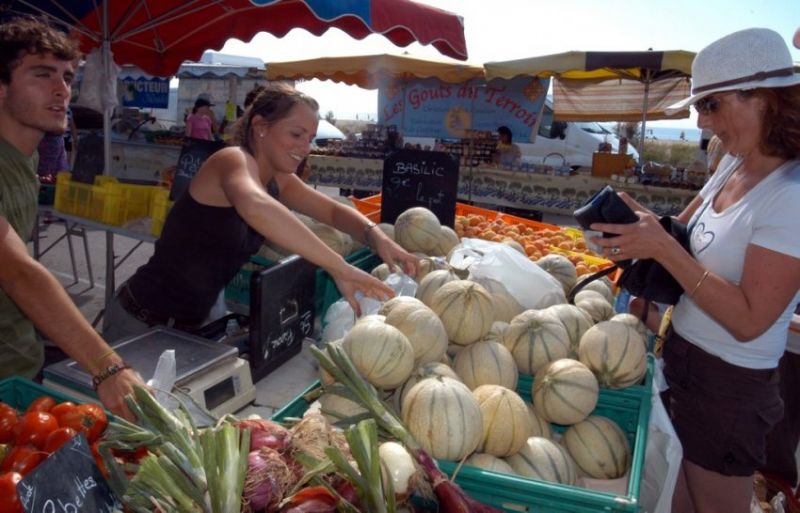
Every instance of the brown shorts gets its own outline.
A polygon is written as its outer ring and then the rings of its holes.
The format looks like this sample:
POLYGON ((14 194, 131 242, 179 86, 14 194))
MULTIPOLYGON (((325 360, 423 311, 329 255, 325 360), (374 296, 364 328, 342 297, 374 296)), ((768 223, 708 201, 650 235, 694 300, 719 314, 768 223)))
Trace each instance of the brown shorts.
POLYGON ((687 341, 671 330, 664 345, 663 356, 665 364, 664 374, 670 388, 665 395, 665 404, 682 445, 685 459, 706 469, 728 476, 750 476, 765 463, 765 436, 783 416, 783 406, 778 387, 779 377, 777 369, 750 369, 730 364, 687 341))

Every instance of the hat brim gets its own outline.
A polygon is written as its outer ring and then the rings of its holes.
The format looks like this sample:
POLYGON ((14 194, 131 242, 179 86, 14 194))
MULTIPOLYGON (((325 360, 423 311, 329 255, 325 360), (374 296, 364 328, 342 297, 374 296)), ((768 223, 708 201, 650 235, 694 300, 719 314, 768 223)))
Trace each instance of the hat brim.
POLYGON ((689 107, 701 99, 716 93, 741 90, 747 90, 759 88, 773 88, 790 87, 796 85, 800 85, 800 74, 795 73, 790 76, 778 77, 774 77, 764 80, 741 83, 725 87, 721 87, 694 94, 685 99, 675 103, 665 108, 665 114, 670 115, 675 114, 689 107))

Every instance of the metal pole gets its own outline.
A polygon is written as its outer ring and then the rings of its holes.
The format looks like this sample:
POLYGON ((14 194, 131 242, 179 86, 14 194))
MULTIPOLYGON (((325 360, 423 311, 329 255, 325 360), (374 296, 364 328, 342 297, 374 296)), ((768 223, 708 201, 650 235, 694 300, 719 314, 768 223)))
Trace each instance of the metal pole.
POLYGON ((639 157, 639 165, 643 167, 644 157, 644 142, 646 131, 646 124, 649 95, 649 87, 651 79, 651 71, 647 70, 645 74, 645 79, 644 86, 645 84, 642 119, 642 126, 640 138, 639 157))
MULTIPOLYGON (((111 80, 110 74, 111 72, 111 54, 108 23, 108 16, 109 0, 103 0, 102 26, 103 36, 101 50, 104 80, 111 80)), ((111 175, 111 116, 112 108, 108 106, 108 99, 103 98, 104 103, 103 108, 103 136, 104 166, 103 175, 111 175)))

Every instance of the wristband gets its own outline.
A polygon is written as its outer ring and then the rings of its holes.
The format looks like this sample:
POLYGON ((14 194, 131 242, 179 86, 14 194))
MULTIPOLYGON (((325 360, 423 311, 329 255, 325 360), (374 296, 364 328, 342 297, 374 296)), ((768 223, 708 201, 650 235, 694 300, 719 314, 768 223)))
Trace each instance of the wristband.
POLYGON ((99 373, 92 377, 92 388, 96 391, 101 383, 112 376, 124 370, 132 368, 125 362, 119 362, 111 365, 99 373))
POLYGON ((93 360, 92 359, 92 364, 95 365, 101 362, 106 358, 111 355, 115 353, 115 349, 111 348, 98 357, 93 360))
POLYGON ((689 294, 689 297, 693 297, 702 284, 709 274, 709 270, 706 270, 701 277, 695 286, 689 294))

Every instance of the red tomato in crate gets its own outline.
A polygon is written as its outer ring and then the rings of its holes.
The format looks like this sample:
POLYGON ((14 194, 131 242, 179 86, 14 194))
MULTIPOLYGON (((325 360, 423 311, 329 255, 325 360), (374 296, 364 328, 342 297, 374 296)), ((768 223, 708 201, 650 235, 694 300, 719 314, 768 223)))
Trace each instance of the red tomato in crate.
POLYGON ((66 442, 78 434, 75 430, 69 427, 59 427, 48 435, 43 448, 46 453, 50 454, 56 451, 66 442))
POLYGON ((62 427, 69 427, 78 432, 84 432, 89 442, 92 443, 98 439, 105 430, 108 424, 107 416, 101 406, 93 403, 77 405, 73 408, 64 411, 58 419, 58 424, 62 427))
POLYGON ((30 403, 30 404, 26 410, 26 412, 34 411, 38 411, 45 412, 49 413, 54 406, 56 405, 56 401, 52 397, 48 396, 40 396, 30 403))
POLYGON ((4 403, 0 403, 0 443, 9 443, 13 438, 13 429, 18 420, 18 413, 14 408, 4 403))
POLYGON ((36 411, 32 411, 24 414, 19 420, 13 429, 14 433, 14 444, 19 445, 32 444, 39 448, 43 447, 47 437, 50 433, 59 427, 56 418, 52 415, 48 413, 36 411))
POLYGON ((59 424, 59 426, 63 427, 62 418, 77 407, 75 403, 71 401, 67 401, 57 404, 48 412, 55 416, 59 424))
POLYGON ((24 513, 22 505, 17 493, 16 486, 22 479, 22 475, 16 472, 7 472, 0 475, 0 513, 24 513))
POLYGON ((47 457, 47 454, 33 446, 29 445, 18 445, 13 447, 9 453, 3 461, 0 471, 9 472, 18 472, 24 476, 34 468, 47 457))

